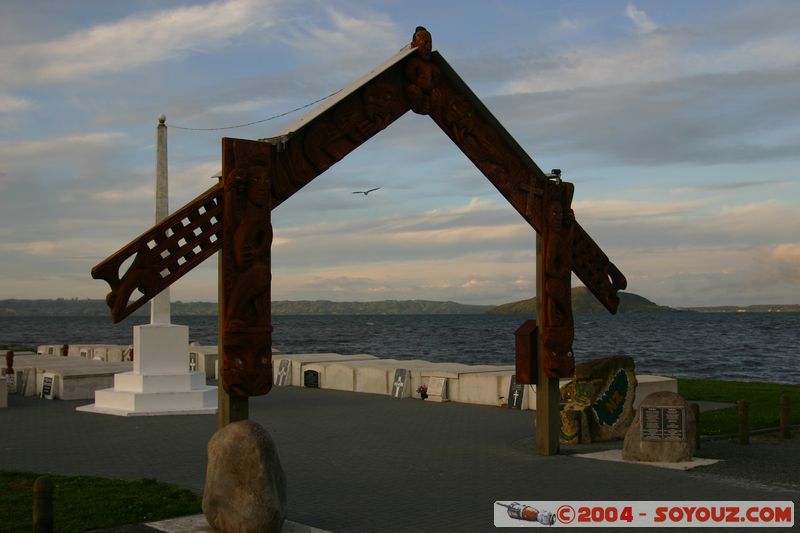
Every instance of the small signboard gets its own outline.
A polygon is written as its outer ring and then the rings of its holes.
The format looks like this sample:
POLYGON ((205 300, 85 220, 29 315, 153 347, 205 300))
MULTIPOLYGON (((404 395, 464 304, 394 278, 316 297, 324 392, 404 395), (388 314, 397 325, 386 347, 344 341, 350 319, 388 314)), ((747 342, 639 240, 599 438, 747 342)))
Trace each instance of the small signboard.
POLYGON ((430 398, 434 396, 439 397, 442 399, 446 399, 446 393, 447 389, 446 386, 447 378, 443 377, 439 377, 431 376, 429 380, 427 393, 430 398))
POLYGON ((55 390, 56 376, 52 373, 46 372, 43 376, 43 383, 41 397, 47 399, 54 399, 55 395, 55 390))
POLYGON ((304 387, 311 388, 319 388, 319 372, 314 370, 305 370, 304 373, 304 387))
POLYGON ((17 392, 17 373, 8 373, 5 377, 7 384, 7 389, 9 394, 13 394, 17 392))
POLYGON ((641 440, 656 441, 686 441, 686 416, 684 407, 668 406, 656 406, 654 407, 640 407, 640 430, 641 440))
POLYGON ((407 391, 410 391, 410 371, 406 369, 396 369, 393 382, 391 395, 395 398, 403 398, 408 396, 407 391))
POLYGON ((290 382, 291 365, 291 361, 287 359, 282 359, 279 364, 278 373, 276 377, 276 385, 281 386, 287 386, 290 382))
POLYGON ((525 385, 521 383, 517 383, 516 375, 512 375, 507 400, 508 408, 521 410, 524 396, 524 389, 525 385))

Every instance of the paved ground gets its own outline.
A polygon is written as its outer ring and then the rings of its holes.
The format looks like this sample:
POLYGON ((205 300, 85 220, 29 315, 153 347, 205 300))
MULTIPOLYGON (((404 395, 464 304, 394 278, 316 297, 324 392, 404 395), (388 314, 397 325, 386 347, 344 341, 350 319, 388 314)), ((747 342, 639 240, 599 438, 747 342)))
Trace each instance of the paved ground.
MULTIPOLYGON (((790 500, 800 502, 800 434, 787 442, 765 436, 753 437, 750 447, 727 441, 704 442, 697 456, 723 459, 720 463, 684 472, 667 470, 644 465, 613 463, 573 457, 574 453, 596 451, 604 446, 565 447, 557 457, 538 457, 534 452, 534 413, 484 406, 391 399, 383 396, 315 389, 277 388, 269 396, 250 399, 250 417, 268 429, 276 441, 288 480, 289 518, 297 522, 337 532, 396 531, 497 531, 493 526, 493 501, 595 500, 790 500)), ((85 401, 55 401, 9 396, 9 408, 0 410, 0 469, 72 475, 79 474, 130 479, 152 477, 202 493, 208 440, 215 430, 216 417, 207 415, 127 418, 76 412, 85 401)), ((126 531, 147 531, 140 526, 126 531)))

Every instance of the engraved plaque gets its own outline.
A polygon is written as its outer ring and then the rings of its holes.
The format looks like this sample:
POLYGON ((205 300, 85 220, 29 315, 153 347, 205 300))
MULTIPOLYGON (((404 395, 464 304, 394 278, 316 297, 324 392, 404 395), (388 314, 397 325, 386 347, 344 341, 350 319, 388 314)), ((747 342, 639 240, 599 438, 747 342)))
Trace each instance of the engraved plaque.
POLYGON ((685 425, 686 421, 685 408, 672 406, 665 406, 661 407, 640 407, 640 434, 642 440, 655 441, 686 441, 686 430, 685 425))
POLYGON ((439 396, 444 398, 446 395, 446 384, 447 378, 441 377, 429 377, 428 390, 427 392, 429 396, 439 396))

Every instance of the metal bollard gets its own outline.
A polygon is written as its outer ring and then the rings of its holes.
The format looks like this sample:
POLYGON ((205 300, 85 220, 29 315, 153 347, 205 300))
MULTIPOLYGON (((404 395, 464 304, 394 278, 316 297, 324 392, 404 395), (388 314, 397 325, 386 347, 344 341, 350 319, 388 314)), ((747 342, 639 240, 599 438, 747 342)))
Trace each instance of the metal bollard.
POLYGON ((749 444, 749 435, 748 410, 749 402, 745 400, 740 400, 737 402, 739 414, 739 443, 744 445, 749 444))
POLYGON ((780 435, 782 439, 787 439, 791 438, 791 427, 790 404, 789 394, 783 392, 780 396, 779 405, 780 435))
POLYGON ((35 480, 33 490, 33 533, 52 533, 54 529, 53 504, 53 495, 54 487, 51 479, 47 476, 41 476, 35 480))
POLYGON ((695 403, 690 403, 689 406, 691 410, 694 415, 695 423, 695 450, 700 449, 700 413, 699 404, 695 403))

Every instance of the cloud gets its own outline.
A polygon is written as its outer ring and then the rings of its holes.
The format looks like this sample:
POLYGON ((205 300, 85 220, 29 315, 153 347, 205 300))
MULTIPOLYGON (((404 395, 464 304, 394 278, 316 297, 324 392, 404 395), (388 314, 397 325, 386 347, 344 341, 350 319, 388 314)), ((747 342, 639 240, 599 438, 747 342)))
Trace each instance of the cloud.
POLYGON ((189 6, 130 16, 120 21, 97 25, 48 42, 5 47, 0 54, 0 70, 15 73, 13 80, 5 80, 6 84, 37 83, 53 83, 78 80, 96 75, 124 71, 188 54, 209 51, 229 43, 232 38, 240 36, 257 27, 262 29, 272 25, 271 2, 257 0, 230 0, 204 5, 189 6))
POLYGON ((800 285, 800 244, 781 244, 771 249, 761 262, 761 268, 770 282, 777 281, 796 285, 800 285))
POLYGON ((677 220, 697 212, 699 208, 708 204, 708 200, 695 200, 679 202, 656 202, 625 200, 581 200, 573 203, 572 208, 579 215, 579 220, 588 219, 599 221, 629 222, 638 219, 646 219, 650 221, 677 220))
POLYGON ((24 111, 30 109, 33 105, 32 101, 28 99, 18 97, 0 92, 0 113, 12 113, 20 111, 24 111))
MULTIPOLYGON (((388 43, 402 43, 393 47, 398 49, 405 43, 396 24, 388 16, 361 8, 356 15, 350 15, 341 10, 330 7, 325 12, 326 17, 315 20, 308 13, 297 22, 284 25, 279 38, 286 44, 328 59, 337 55, 352 58, 362 58, 373 55, 376 50, 385 50, 388 43)), ((405 37, 410 42, 410 36, 405 37)))
POLYGON ((84 148, 97 149, 111 146, 127 139, 125 132, 101 132, 67 135, 62 137, 46 140, 38 140, 6 141, 0 142, 0 157, 7 159, 13 158, 18 160, 26 158, 60 155, 71 152, 78 148, 84 148))
POLYGON ((628 3, 626 7, 626 14, 628 17, 635 25, 637 32, 642 33, 651 33, 659 28, 647 15, 644 11, 639 9, 632 3, 628 3))

